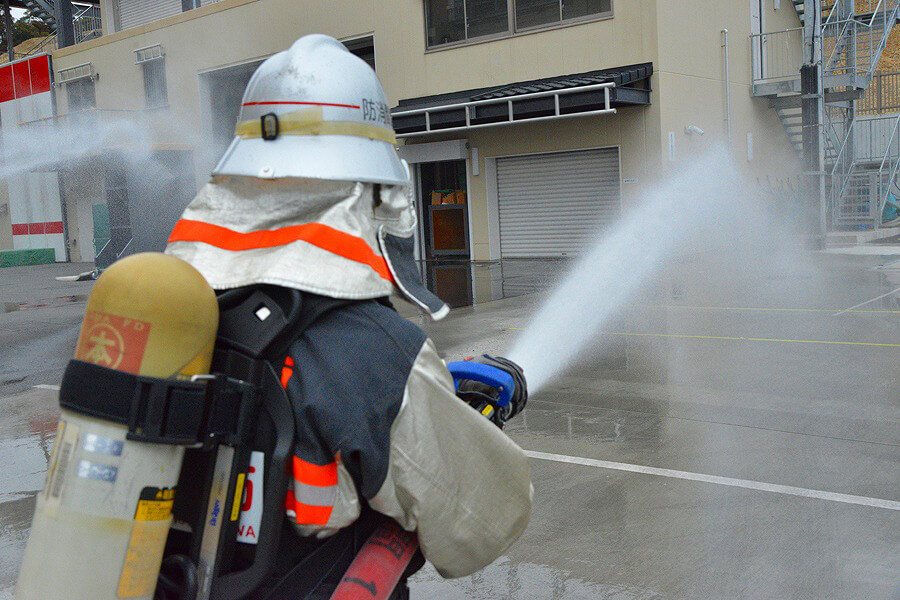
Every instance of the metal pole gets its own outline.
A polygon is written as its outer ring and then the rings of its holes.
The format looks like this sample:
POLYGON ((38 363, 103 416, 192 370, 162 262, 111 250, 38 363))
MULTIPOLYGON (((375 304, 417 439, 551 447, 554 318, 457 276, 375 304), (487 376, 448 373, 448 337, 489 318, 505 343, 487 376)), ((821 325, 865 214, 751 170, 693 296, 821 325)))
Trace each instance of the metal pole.
POLYGON ((727 138, 730 144, 732 138, 731 123, 731 105, 730 82, 729 51, 728 28, 722 29, 724 54, 724 76, 726 113, 725 116, 727 138))
POLYGON ((73 16, 72 9, 72 5, 70 0, 57 0, 55 6, 54 15, 56 20, 58 47, 61 48, 67 47, 75 44, 73 16))
POLYGON ((817 206, 818 217, 816 225, 812 227, 815 233, 817 247, 824 247, 827 228, 827 206, 825 192, 824 153, 824 76, 822 71, 821 6, 819 2, 808 3, 804 29, 804 63, 801 69, 801 98, 803 133, 803 165, 810 208, 817 206))
POLYGON ((13 33, 13 24, 9 0, 3 0, 5 28, 5 34, 7 42, 7 46, 9 61, 11 62, 15 60, 13 33))

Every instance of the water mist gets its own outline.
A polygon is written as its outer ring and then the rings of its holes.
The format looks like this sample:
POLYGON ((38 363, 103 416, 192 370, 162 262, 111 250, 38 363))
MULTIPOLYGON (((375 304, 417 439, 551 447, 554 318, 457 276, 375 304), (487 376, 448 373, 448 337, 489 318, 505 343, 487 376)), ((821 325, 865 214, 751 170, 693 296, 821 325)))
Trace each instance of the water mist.
POLYGON ((649 279, 689 240, 703 232, 722 228, 740 204, 739 197, 748 187, 739 177, 726 150, 722 148, 703 156, 657 187, 638 205, 624 215, 611 229, 598 234, 598 239, 574 265, 531 319, 529 324, 515 342, 508 356, 524 368, 530 392, 535 393, 576 362, 583 352, 601 340, 603 328, 649 279))

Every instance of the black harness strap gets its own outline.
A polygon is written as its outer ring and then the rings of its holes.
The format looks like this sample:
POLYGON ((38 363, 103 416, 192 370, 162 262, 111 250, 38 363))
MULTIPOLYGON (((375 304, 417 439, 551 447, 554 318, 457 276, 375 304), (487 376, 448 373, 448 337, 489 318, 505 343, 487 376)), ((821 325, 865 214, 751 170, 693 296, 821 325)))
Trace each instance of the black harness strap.
POLYGON ((253 388, 243 381, 219 375, 202 376, 199 380, 188 381, 140 376, 73 359, 67 365, 60 388, 60 406, 72 411, 128 426, 127 440, 175 445, 209 444, 218 441, 228 443, 245 432, 246 414, 253 409, 253 388))

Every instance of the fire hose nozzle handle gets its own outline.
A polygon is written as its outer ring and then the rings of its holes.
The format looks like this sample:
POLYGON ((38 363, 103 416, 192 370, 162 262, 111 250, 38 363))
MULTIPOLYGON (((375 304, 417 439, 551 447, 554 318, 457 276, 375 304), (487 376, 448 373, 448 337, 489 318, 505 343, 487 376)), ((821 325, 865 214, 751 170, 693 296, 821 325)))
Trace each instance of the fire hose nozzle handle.
POLYGON ((522 410, 527 402, 527 386, 522 367, 506 358, 484 355, 476 358, 472 357, 465 360, 449 363, 448 367, 453 377, 458 396, 502 428, 503 424, 522 410), (478 389, 478 385, 487 386, 488 390, 478 389))
POLYGON ((487 364, 471 361, 456 361, 448 364, 448 370, 452 373, 457 391, 461 382, 467 380, 480 382, 497 390, 499 394, 497 401, 499 407, 504 408, 508 406, 515 391, 515 382, 513 376, 504 370, 487 364))

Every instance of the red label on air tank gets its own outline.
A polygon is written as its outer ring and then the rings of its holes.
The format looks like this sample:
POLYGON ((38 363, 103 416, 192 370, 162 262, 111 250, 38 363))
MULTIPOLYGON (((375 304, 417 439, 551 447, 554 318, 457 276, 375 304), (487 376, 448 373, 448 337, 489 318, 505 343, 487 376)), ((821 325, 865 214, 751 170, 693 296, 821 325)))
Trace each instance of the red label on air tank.
POLYGON ((81 334, 75 355, 76 359, 96 364, 101 366, 135 374, 139 373, 151 326, 149 323, 97 311, 88 311, 85 316, 81 334))

